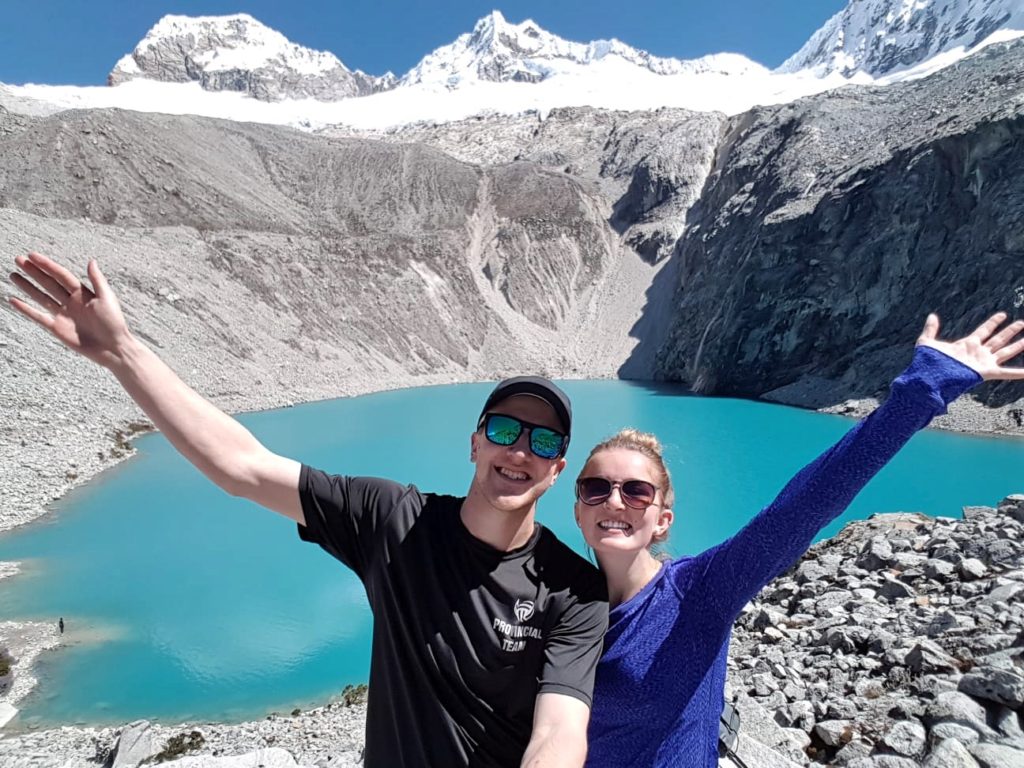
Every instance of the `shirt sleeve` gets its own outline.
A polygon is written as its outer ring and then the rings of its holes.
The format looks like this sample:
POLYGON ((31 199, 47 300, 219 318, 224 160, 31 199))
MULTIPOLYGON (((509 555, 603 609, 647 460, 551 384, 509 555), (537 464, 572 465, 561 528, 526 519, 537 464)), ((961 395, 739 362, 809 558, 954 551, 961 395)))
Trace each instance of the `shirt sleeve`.
POLYGON ((302 540, 318 544, 326 551, 352 569, 361 579, 365 577, 383 543, 383 531, 389 523, 391 513, 411 488, 386 479, 334 475, 303 465, 300 473, 299 492, 306 525, 298 524, 298 533, 302 540))
POLYGON ((980 383, 981 377, 972 369, 930 347, 919 346, 909 367, 893 383, 888 401, 852 428, 840 441, 795 475, 770 505, 764 509, 733 537, 698 556, 688 569, 679 569, 689 583, 678 588, 696 587, 721 620, 731 624, 742 608, 766 583, 789 567, 805 552, 819 531, 847 508, 857 494, 918 430, 922 429, 960 395, 980 383))
POLYGON ((539 681, 538 693, 558 693, 572 696, 591 706, 596 668, 603 649, 603 640, 608 624, 607 591, 604 578, 599 572, 576 580, 579 586, 569 593, 565 607, 545 643, 543 667, 539 681))

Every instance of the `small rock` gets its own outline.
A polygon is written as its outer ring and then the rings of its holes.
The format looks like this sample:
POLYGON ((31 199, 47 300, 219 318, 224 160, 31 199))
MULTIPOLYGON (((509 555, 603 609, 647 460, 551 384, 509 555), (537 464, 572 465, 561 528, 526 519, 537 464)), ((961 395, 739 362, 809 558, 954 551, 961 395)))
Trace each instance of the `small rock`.
POLYGON ((912 587, 902 581, 886 576, 882 585, 878 590, 878 596, 883 599, 890 601, 894 601, 903 598, 913 597, 917 594, 912 587))
POLYGON ((980 740, 980 735, 977 729, 959 723, 951 722, 942 722, 932 726, 929 733, 931 740, 934 741, 943 739, 948 740, 955 741, 963 745, 968 745, 976 743, 980 740))
POLYGON ((849 742, 853 737, 852 723, 848 720, 825 720, 817 724, 813 729, 813 733, 821 742, 830 747, 839 747, 849 742))
POLYGON ((863 547, 855 562, 857 566, 869 571, 877 571, 892 564, 894 555, 892 547, 887 539, 879 535, 869 540, 863 547))
POLYGON ((154 735, 149 721, 142 720, 134 722, 126 726, 122 732, 115 748, 114 758, 112 768, 136 768, 141 764, 153 757, 162 750, 162 746, 154 735))
POLYGON ((983 707, 969 696, 961 692, 956 691, 940 693, 936 698, 927 708, 923 719, 926 725, 930 725, 934 728, 936 723, 949 722, 961 724, 981 732, 987 729, 986 720, 986 713, 983 707))
POLYGON ((923 725, 915 720, 896 722, 883 737, 882 742, 896 754, 908 757, 917 757, 924 752, 926 740, 926 731, 923 725))
POLYGON ((987 743, 978 743, 970 747, 969 751, 982 768, 1021 768, 1024 764, 1024 751, 1009 746, 987 743))
POLYGON ((931 579, 942 582, 946 581, 953 575, 957 566, 945 559, 932 558, 928 560, 924 565, 924 572, 925 576, 931 579))
POLYGON ((936 744, 923 764, 923 768, 978 768, 978 764, 965 746, 954 738, 948 738, 940 741, 936 744))
POLYGON ((962 578, 969 581, 979 579, 985 576, 988 569, 981 561, 976 558, 967 558, 960 563, 959 570, 962 578))
POLYGON ((1002 736, 1012 739, 1024 739, 1024 729, 1022 729, 1020 718, 1016 712, 1007 707, 1001 707, 995 712, 991 714, 991 724, 1002 736))
POLYGON ((917 674, 951 673, 959 671, 959 666, 956 660, 948 654, 935 642, 930 640, 923 640, 914 646, 904 659, 904 665, 917 674))
POLYGON ((997 510, 999 513, 1008 515, 1019 522, 1024 523, 1024 494, 1015 494, 1005 498, 998 505, 997 510))

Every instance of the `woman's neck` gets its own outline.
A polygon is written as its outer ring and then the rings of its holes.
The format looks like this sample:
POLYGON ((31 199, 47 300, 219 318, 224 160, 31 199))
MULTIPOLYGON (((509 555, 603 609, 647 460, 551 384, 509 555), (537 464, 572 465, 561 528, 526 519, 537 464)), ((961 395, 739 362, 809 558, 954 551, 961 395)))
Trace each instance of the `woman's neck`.
POLYGON ((660 571, 662 563, 656 559, 646 549, 633 553, 597 553, 597 559, 606 577, 609 596, 609 605, 613 608, 629 600, 642 590, 660 571))

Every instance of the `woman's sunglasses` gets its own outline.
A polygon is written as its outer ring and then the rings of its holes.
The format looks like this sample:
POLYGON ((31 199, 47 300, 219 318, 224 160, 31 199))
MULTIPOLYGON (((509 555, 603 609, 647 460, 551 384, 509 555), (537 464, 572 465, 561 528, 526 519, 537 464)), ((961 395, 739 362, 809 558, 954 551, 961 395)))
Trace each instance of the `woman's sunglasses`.
POLYGON ((534 424, 506 415, 494 413, 487 413, 478 426, 483 426, 485 436, 491 443, 502 446, 511 446, 517 441, 525 429, 529 435, 529 446, 532 453, 543 459, 556 459, 563 455, 568 444, 568 436, 550 428, 534 424))
POLYGON ((576 496, 583 503, 589 506, 595 506, 607 501, 616 485, 619 489, 620 498, 626 506, 636 509, 645 509, 654 503, 657 491, 656 487, 647 481, 632 479, 619 482, 613 482, 603 477, 584 477, 578 479, 576 483, 576 496))

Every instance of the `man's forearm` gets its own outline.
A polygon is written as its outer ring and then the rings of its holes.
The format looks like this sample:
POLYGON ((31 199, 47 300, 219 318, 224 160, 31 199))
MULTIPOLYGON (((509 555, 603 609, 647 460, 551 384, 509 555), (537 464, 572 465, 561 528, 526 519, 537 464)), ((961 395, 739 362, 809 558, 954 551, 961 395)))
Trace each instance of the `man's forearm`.
POLYGON ((581 768, 587 758, 587 719, 590 713, 588 707, 583 718, 575 717, 560 722, 535 726, 522 757, 522 768, 581 768))
POLYGON ((521 764, 523 768, 582 768, 586 757, 586 740, 585 733, 577 733, 575 729, 570 733, 561 734, 557 728, 543 733, 534 732, 528 745, 521 764))
POLYGON ((230 493, 239 495, 246 484, 247 458, 266 450, 253 435, 238 422, 205 399, 181 380, 173 370, 142 342, 131 336, 119 349, 116 361, 108 367, 125 390, 180 453, 216 484, 230 493))

